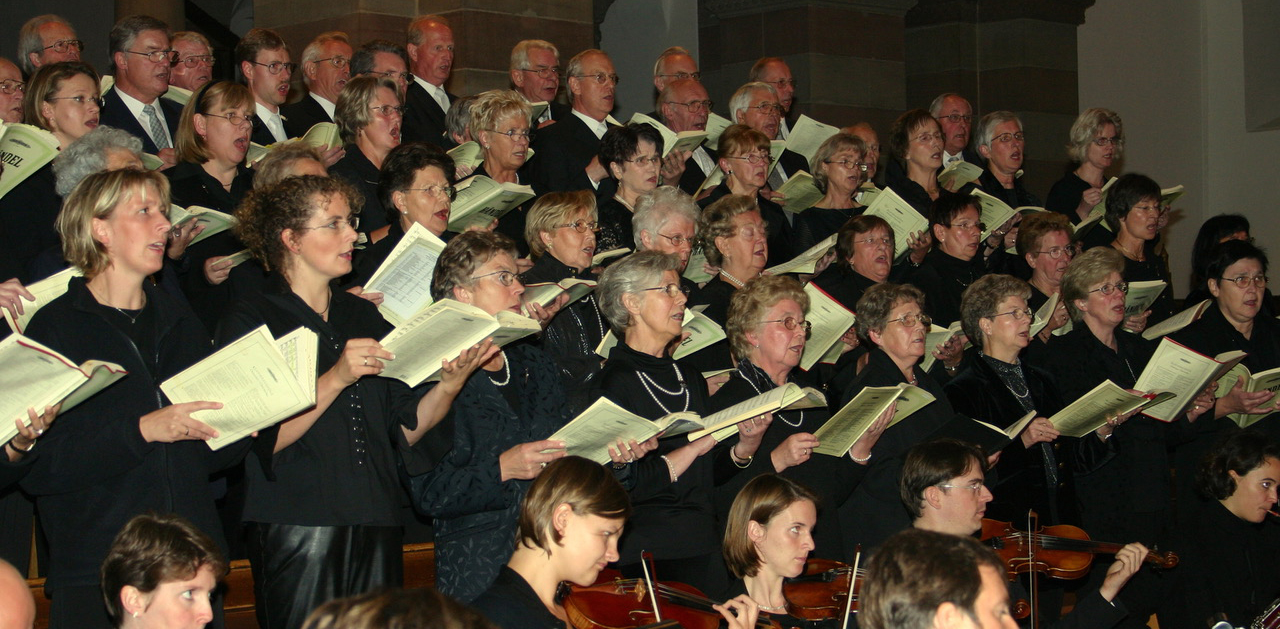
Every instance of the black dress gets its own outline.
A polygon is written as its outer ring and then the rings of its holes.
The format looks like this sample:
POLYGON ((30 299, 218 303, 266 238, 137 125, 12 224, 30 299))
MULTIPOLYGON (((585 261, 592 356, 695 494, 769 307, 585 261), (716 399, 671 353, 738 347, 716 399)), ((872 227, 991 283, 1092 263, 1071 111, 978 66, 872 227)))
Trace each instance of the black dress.
POLYGON ((597 209, 598 221, 600 229, 596 239, 596 252, 605 252, 621 248, 634 249, 635 245, 632 227, 633 210, 615 196, 605 200, 600 200, 597 209))
POLYGON ((821 241, 834 234, 849 220, 865 211, 866 207, 857 207, 845 209, 836 209, 816 207, 811 207, 798 214, 795 223, 796 241, 794 248, 797 254, 802 253, 815 246, 821 241))
POLYGON ((346 144, 344 157, 328 169, 329 175, 343 180, 352 185, 364 198, 363 207, 359 214, 360 219, 359 232, 367 234, 388 225, 387 209, 383 207, 377 192, 378 183, 381 170, 370 161, 356 144, 346 144))
POLYGON ((1080 204, 1084 192, 1094 186, 1082 179, 1073 171, 1065 174, 1063 178, 1053 184, 1045 201, 1045 209, 1052 212, 1056 212, 1067 216, 1073 225, 1077 224, 1082 221, 1076 211, 1080 204))
POLYGON ((849 310, 856 311, 856 304, 866 291, 878 283, 873 280, 859 273, 846 262, 837 260, 811 281, 812 283, 849 310))
POLYGON ((487 590, 472 602, 471 606, 481 613, 499 629, 563 629, 567 624, 549 611, 538 596, 521 575, 505 565, 500 569, 494 582, 487 590))
MULTIPOLYGON (((868 466, 855 463, 848 455, 836 457, 814 454, 807 462, 786 469, 780 474, 813 490, 819 497, 817 526, 813 532, 815 547, 811 556, 849 562, 853 557, 845 557, 840 535, 842 529, 839 517, 839 505, 845 501, 866 473, 868 466)), ((757 476, 776 473, 770 454, 789 437, 799 433, 814 433, 830 418, 830 412, 825 407, 793 411, 776 412, 751 463, 728 483, 716 489, 717 516, 724 523, 733 500, 746 483, 757 476)), ((748 359, 741 360, 728 381, 709 399, 710 411, 715 412, 775 388, 774 382, 748 359)), ((788 375, 788 381, 803 386, 811 386, 797 370, 788 375)), ((737 435, 725 441, 728 445, 736 444, 739 439, 737 435)))
POLYGON ((60 240, 55 229, 54 224, 62 206, 62 198, 56 193, 56 178, 51 163, 36 171, 6 194, 0 198, 0 252, 0 282, 16 277, 25 285, 35 280, 30 271, 29 267, 38 255, 47 249, 60 247, 60 240))
POLYGON ((967 261, 957 258, 935 247, 926 256, 921 265, 908 274, 907 281, 921 290, 925 296, 924 308, 938 325, 945 327, 960 319, 960 307, 962 293, 969 285, 988 272, 980 254, 967 261))
MULTIPOLYGON (((591 388, 591 384, 600 371, 601 358, 594 352, 608 330, 607 325, 597 305, 596 296, 592 293, 568 306, 551 319, 542 336, 541 346, 559 367, 562 384, 566 391, 578 398, 591 388)), ((521 277, 523 284, 554 283, 570 278, 585 279, 595 281, 596 277, 587 269, 577 272, 560 261, 549 250, 539 257, 532 268, 521 277)), ((578 403, 587 401, 579 398, 578 403)))

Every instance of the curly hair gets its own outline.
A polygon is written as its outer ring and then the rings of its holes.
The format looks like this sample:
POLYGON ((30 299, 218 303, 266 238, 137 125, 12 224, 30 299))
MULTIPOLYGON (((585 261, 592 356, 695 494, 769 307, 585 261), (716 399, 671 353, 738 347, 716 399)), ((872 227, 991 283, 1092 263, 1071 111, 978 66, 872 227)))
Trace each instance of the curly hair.
POLYGON ((962 292, 960 309, 962 328, 976 348, 984 347, 984 335, 979 324, 980 319, 994 317, 1001 302, 1010 297, 1029 298, 1031 291, 1028 283, 1009 275, 990 274, 980 277, 962 292))
POLYGON ((289 252, 282 239, 285 230, 296 232, 305 227, 312 214, 326 205, 334 195, 339 195, 346 200, 353 214, 358 214, 362 208, 363 196, 344 180, 312 175, 285 178, 272 187, 255 190, 248 194, 235 211, 238 221, 234 233, 248 248, 255 258, 262 262, 266 269, 287 273, 289 252))
POLYGON ((318 607, 309 614, 303 625, 303 629, 495 629, 494 625, 477 611, 431 588, 419 589, 406 589, 378 590, 350 597, 331 600, 318 607))
POLYGON ((737 232, 737 227, 734 222, 735 217, 750 212, 758 210, 755 199, 744 195, 726 195, 708 206, 699 218, 697 230, 702 248, 708 262, 719 267, 723 262, 723 254, 718 249, 715 242, 717 238, 732 238, 737 232))
POLYGON ((1234 472, 1236 476, 1242 477, 1265 464, 1267 459, 1280 460, 1280 445, 1261 434, 1250 431, 1243 431, 1234 433, 1223 439, 1202 459, 1197 471, 1196 479, 1196 489, 1207 500, 1223 500, 1234 494, 1237 489, 1237 481, 1231 477, 1230 472, 1234 472))
POLYGON ((518 255, 514 241, 501 233, 481 231, 466 231, 451 239, 437 260, 431 284, 431 293, 434 300, 454 298, 453 288, 463 286, 469 286, 474 282, 471 278, 476 269, 490 261, 501 252, 506 252, 514 258, 518 255))
POLYGON ((803 312, 807 312, 811 303, 801 284, 792 277, 784 275, 779 276, 763 275, 749 280, 742 289, 734 292, 731 298, 725 325, 725 330, 734 358, 740 361, 748 357, 753 348, 746 335, 759 329, 766 312, 781 301, 787 299, 797 302, 803 312))
POLYGON ((889 315, 896 306, 914 301, 923 311, 926 305, 924 292, 909 284, 882 283, 870 287, 857 302, 855 309, 857 316, 855 324, 859 337, 870 343, 870 331, 881 332, 887 324, 889 315))

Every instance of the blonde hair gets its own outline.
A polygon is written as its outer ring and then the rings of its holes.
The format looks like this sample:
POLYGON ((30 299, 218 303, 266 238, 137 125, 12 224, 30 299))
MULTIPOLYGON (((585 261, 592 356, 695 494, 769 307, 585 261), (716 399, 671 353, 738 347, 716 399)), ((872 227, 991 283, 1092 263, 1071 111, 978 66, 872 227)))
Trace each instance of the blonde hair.
POLYGON ((780 276, 762 275, 748 281, 742 289, 734 292, 730 301, 725 329, 733 356, 739 360, 746 359, 754 348, 746 338, 747 333, 758 330, 762 325, 760 321, 768 310, 784 299, 796 301, 804 312, 808 311, 810 303, 808 296, 799 282, 793 278, 785 275, 780 276))
POLYGON ((198 164, 206 163, 213 158, 207 147, 206 140, 195 131, 194 115, 204 115, 207 119, 216 108, 249 108, 251 117, 255 100, 251 91, 245 85, 228 81, 207 84, 199 89, 183 108, 175 141, 178 158, 182 161, 198 164))
POLYGON ((63 257, 72 265, 80 269, 86 278, 91 279, 107 268, 111 262, 104 245, 93 237, 92 219, 108 219, 119 205, 141 193, 144 199, 150 190, 155 192, 163 212, 167 214, 170 203, 170 185, 168 179, 155 171, 122 169, 99 172, 88 176, 68 195, 56 220, 55 226, 62 242, 63 257))
POLYGON ((346 143, 354 143, 359 132, 370 124, 373 118, 371 107, 379 88, 386 88, 394 95, 399 105, 403 105, 397 84, 389 78, 378 76, 362 76, 351 78, 342 90, 335 106, 335 121, 339 129, 342 140, 346 143))
POLYGON ((548 193, 537 200, 530 210, 526 219, 525 236, 533 256, 539 257, 546 252, 546 246, 540 238, 540 234, 553 232, 557 225, 563 225, 575 214, 582 210, 587 210, 591 221, 597 221, 597 212, 595 196, 590 191, 580 190, 578 191, 548 193))

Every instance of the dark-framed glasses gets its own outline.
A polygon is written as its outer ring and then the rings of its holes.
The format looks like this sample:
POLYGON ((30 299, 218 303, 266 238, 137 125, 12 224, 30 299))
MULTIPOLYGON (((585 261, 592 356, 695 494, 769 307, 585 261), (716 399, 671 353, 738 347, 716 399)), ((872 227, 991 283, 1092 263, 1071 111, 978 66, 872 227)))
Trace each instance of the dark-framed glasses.
POLYGON ((868 166, 866 163, 845 159, 843 160, 824 160, 824 163, 838 165, 850 170, 857 170, 863 173, 868 172, 868 166))
POLYGON ((663 78, 675 78, 679 80, 691 79, 700 82, 701 76, 700 72, 678 72, 670 74, 659 74, 658 77, 663 78))
POLYGON ((666 239, 674 246, 681 246, 687 243, 692 245, 693 241, 693 238, 687 237, 681 234, 669 235, 658 232, 658 235, 666 239))
POLYGON ((642 167, 656 165, 662 161, 662 158, 656 155, 651 156, 638 156, 632 159, 624 160, 625 162, 634 164, 642 167))
POLYGON ((971 123, 973 119, 974 115, 962 115, 957 113, 953 113, 948 115, 938 117, 939 121, 945 120, 954 124, 965 123, 971 123))

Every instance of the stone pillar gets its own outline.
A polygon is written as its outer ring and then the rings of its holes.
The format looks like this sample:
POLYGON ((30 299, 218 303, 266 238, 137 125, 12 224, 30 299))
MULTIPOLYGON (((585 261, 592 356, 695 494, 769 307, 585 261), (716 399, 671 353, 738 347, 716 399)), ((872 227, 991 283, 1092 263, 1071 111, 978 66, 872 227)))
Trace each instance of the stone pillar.
MULTIPOLYGON (((116 20, 132 15, 141 14, 152 16, 167 23, 172 31, 185 30, 185 17, 183 0, 115 0, 115 16, 116 20)), ((77 22, 75 15, 66 15, 73 23, 77 22)), ((107 30, 111 29, 108 25, 107 30)))
POLYGON ((975 134, 978 117, 990 111, 1011 110, 1021 116, 1028 137, 1024 181, 1029 190, 1043 199, 1052 183, 1062 176, 1068 132, 1078 112, 1077 26, 1084 22, 1084 12, 1095 0, 1039 0, 1033 3, 1013 0, 922 0, 905 15, 906 93, 908 107, 927 107, 938 94, 955 91, 969 99, 975 110, 975 134))
POLYGON ((277 30, 289 44, 296 61, 302 49, 316 34, 331 30, 345 31, 356 45, 378 37, 404 45, 406 27, 415 15, 438 14, 450 19, 457 48, 452 76, 446 87, 455 94, 470 94, 489 89, 510 87, 507 72, 511 48, 521 39, 536 38, 548 40, 558 47, 564 60, 581 50, 591 47, 593 41, 592 0, 334 0, 300 3, 295 0, 255 0, 255 25, 277 30), (297 9, 304 3, 307 9, 304 14, 297 9))
POLYGON ((750 66, 763 55, 785 58, 797 82, 795 110, 838 127, 869 120, 883 135, 906 104, 905 81, 904 15, 917 0, 700 0, 700 58, 703 81, 721 113, 726 113, 729 96, 746 81, 750 66))

